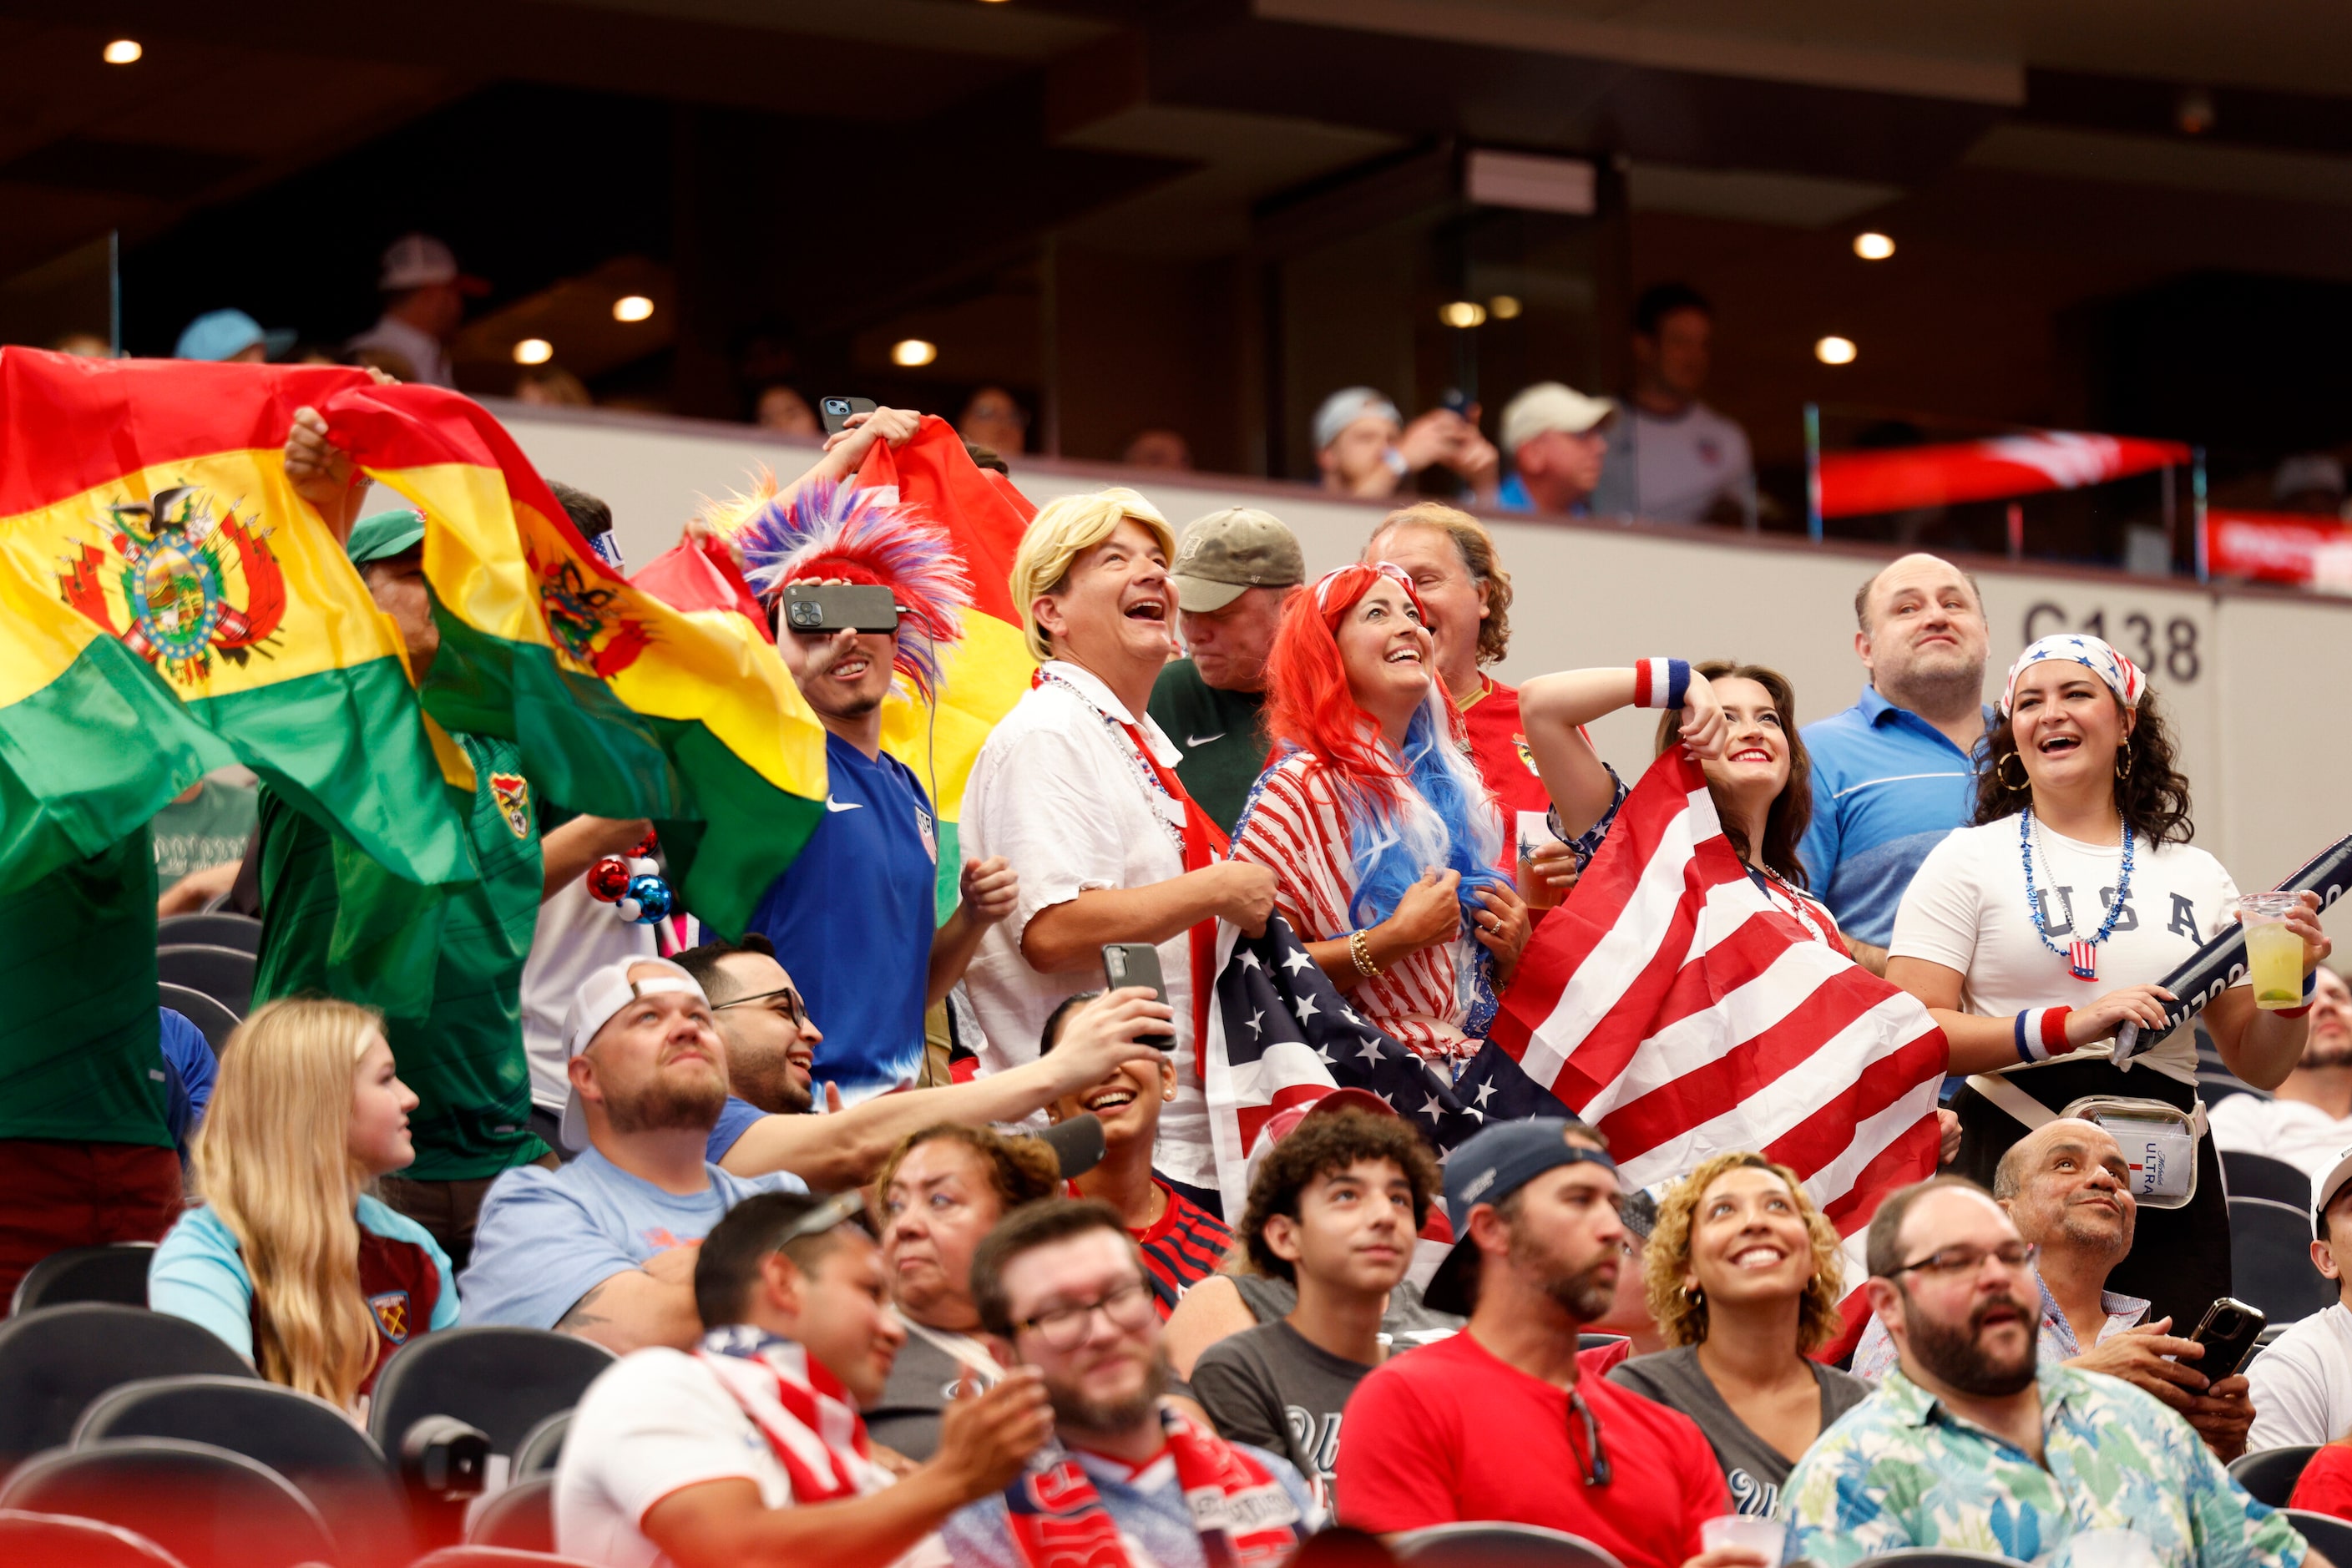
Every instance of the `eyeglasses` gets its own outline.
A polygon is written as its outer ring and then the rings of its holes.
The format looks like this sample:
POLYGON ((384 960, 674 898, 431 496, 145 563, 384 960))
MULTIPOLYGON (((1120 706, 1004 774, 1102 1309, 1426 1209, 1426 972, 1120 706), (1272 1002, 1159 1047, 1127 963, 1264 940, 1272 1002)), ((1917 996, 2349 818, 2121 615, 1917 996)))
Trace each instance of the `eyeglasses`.
POLYGON ((1889 1278, 1907 1272, 1917 1272, 1934 1279, 1948 1279, 1969 1276, 1979 1270, 1987 1258, 1994 1258, 2011 1272, 2022 1272, 2032 1265, 2038 1255, 2038 1245, 2019 1240, 1990 1248, 1958 1247, 1942 1249, 1913 1263, 1903 1265, 1891 1271, 1889 1278))
POLYGON ((1074 1349, 1084 1341, 1094 1313, 1099 1310, 1116 1329, 1129 1330, 1140 1328, 1154 1314, 1150 1291, 1141 1279, 1129 1279, 1091 1302, 1057 1306, 1014 1324, 1016 1330, 1034 1331, 1048 1348, 1061 1352, 1074 1349))
MULTIPOLYGON (((1569 1394, 1570 1415, 1581 1417, 1590 1460, 1586 1462, 1580 1458, 1584 1483, 1589 1487, 1607 1486, 1612 1480, 1612 1469, 1602 1447, 1599 1426, 1590 1408, 1578 1392, 1571 1390, 1569 1394)), ((1575 1448, 1572 1427, 1569 1436, 1571 1453, 1575 1448)))
POLYGON ((805 1027, 810 1020, 802 999, 794 988, 788 985, 772 991, 733 999, 727 1003, 713 1005, 712 1012, 782 998, 784 1005, 784 1015, 797 1027, 805 1027))

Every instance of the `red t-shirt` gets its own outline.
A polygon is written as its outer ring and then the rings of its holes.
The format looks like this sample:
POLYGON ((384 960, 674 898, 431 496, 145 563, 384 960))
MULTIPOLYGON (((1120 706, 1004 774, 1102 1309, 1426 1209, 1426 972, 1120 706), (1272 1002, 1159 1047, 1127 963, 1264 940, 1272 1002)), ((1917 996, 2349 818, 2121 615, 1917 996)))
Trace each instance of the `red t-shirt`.
POLYGON ((1509 1521, 1559 1529, 1601 1545, 1629 1568, 1676 1568, 1701 1552, 1700 1523, 1732 1510, 1724 1474, 1706 1439, 1690 1418, 1601 1379, 1580 1378, 1577 1388, 1596 1421, 1612 1477, 1607 1485, 1586 1486, 1585 1426, 1570 1407, 1568 1393, 1502 1363, 1465 1331, 1390 1360, 1368 1374, 1349 1397, 1336 1472, 1337 1515, 1340 1523, 1381 1534, 1462 1521, 1509 1521))
POLYGON ((1472 759, 1504 815, 1507 837, 1516 837, 1517 824, 1514 812, 1548 812, 1551 804, 1527 746, 1517 689, 1482 675, 1485 693, 1460 710, 1468 731, 1472 759))
POLYGON ((2287 1505, 2290 1509, 2313 1511, 2352 1521, 2352 1449, 2337 1443, 2321 1447, 2303 1469, 2287 1505))

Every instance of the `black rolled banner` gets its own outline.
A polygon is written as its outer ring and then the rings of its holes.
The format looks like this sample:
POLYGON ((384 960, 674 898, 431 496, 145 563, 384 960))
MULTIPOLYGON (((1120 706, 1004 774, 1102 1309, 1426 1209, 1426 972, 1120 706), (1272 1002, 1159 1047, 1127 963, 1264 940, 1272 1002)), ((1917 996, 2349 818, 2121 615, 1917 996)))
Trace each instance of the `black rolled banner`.
MULTIPOLYGON (((2165 1037, 2247 973, 2243 929, 2234 924, 2164 978, 2161 984, 2177 999, 2167 1005, 2165 1026, 2148 1037, 2149 1045, 2165 1037)), ((2352 885, 2352 837, 2345 837, 2315 858, 2278 885, 2277 891, 2317 893, 2322 910, 2335 904, 2352 885)), ((2138 1026, 2127 1023, 2116 1033, 2114 1058, 2119 1066, 2140 1053, 2138 1026)))

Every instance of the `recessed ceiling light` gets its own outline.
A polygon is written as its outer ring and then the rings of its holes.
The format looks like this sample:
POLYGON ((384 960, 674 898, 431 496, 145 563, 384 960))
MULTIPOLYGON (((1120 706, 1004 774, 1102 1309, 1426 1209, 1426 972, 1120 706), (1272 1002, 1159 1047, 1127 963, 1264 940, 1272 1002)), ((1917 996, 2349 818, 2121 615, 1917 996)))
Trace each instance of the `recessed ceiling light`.
POLYGON ((1522 313, 1523 303, 1517 297, 1504 294, 1494 296, 1487 303, 1488 314, 1496 321, 1506 321, 1514 319, 1522 313))
POLYGON ((515 343, 512 353, 513 360, 520 364, 533 365, 546 363, 552 358, 552 345, 546 340, 539 338, 528 338, 515 343))
POLYGON ((615 321, 625 322, 637 322, 649 319, 655 310, 654 300, 642 295, 631 295, 617 299, 611 309, 615 321))
POLYGON ((1841 336, 1830 335, 1819 339, 1814 345, 1815 357, 1822 363, 1832 365, 1843 365, 1851 363, 1856 358, 1857 349, 1853 341, 1841 336))
POLYGON ((1483 323, 1487 318, 1487 308, 1475 301, 1456 300, 1441 305, 1438 312, 1441 321, 1447 326, 1461 329, 1473 328, 1483 323))
POLYGON ((933 342, 917 338, 909 338, 894 343, 890 352, 891 360, 895 364, 904 367, 919 367, 929 364, 937 359, 938 348, 933 342))
POLYGON ((115 65, 126 65, 136 62, 143 56, 142 45, 132 39, 123 38, 109 42, 103 51, 103 58, 108 63, 115 65))
POLYGON ((1877 232, 1865 232, 1856 236, 1852 243, 1854 255, 1864 259, 1875 261, 1888 258, 1895 253, 1895 244, 1890 237, 1877 232))

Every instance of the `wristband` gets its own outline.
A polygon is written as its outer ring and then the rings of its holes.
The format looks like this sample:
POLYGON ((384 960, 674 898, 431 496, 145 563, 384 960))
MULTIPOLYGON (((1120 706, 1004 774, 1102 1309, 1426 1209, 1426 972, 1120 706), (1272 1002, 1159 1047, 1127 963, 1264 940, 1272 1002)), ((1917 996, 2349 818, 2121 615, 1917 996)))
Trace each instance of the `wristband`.
POLYGON ((2045 1061, 2068 1048, 2064 1026, 2072 1008, 2060 1005, 2019 1012, 2013 1019, 2014 1039, 2021 1061, 2030 1063, 2045 1061))
POLYGON ((2277 1010, 2276 1016, 2288 1019, 2298 1019, 2306 1016, 2315 997, 2316 984, 2316 970, 2306 974, 2302 993, 2303 1000, 2299 1005, 2290 1008, 2277 1010))
POLYGON ((1634 707, 1678 710, 1684 704, 1690 678, 1690 667, 1687 661, 1676 658, 1654 658, 1639 661, 1635 667, 1634 707))

